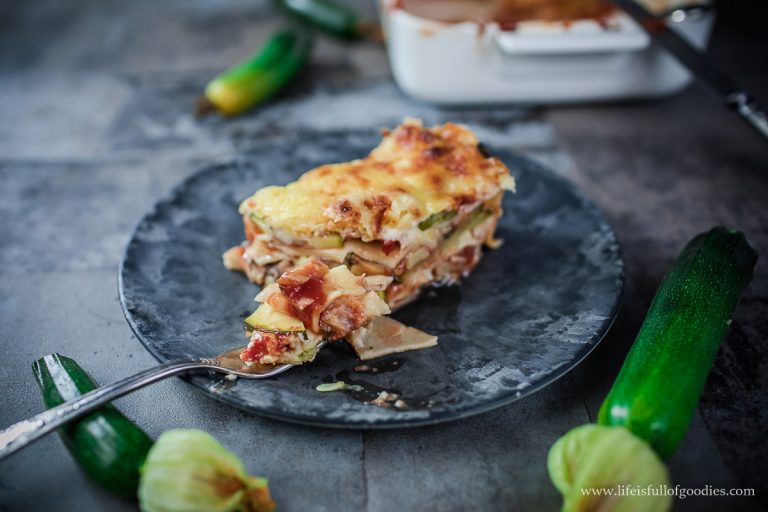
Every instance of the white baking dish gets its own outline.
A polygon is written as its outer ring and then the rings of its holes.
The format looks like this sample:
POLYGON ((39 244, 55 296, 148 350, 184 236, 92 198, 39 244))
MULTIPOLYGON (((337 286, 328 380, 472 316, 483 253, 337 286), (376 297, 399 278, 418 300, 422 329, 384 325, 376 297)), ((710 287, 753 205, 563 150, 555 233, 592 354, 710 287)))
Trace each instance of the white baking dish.
MULTIPOLYGON (((512 31, 503 31, 494 23, 482 25, 473 22, 445 23, 417 17, 396 6, 397 0, 378 0, 386 36, 389 59, 396 82, 410 96, 433 103, 461 105, 499 103, 568 103, 662 96, 679 91, 690 82, 690 74, 671 57, 651 43, 647 34, 632 20, 622 13, 613 16, 605 25, 589 19, 572 23, 522 22, 512 31)), ((710 33, 714 17, 709 13, 694 19, 688 18, 674 26, 697 47, 704 48, 710 33)))

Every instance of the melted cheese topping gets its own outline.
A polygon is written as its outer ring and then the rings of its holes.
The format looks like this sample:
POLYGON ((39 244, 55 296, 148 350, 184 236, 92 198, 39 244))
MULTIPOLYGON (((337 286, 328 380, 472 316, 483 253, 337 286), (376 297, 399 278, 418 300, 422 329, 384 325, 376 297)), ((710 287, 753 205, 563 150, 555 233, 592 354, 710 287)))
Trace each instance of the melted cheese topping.
POLYGON ((402 240, 421 235, 417 225, 434 214, 446 211, 465 211, 497 194, 502 188, 513 189, 514 183, 505 165, 496 158, 486 156, 479 147, 477 137, 465 126, 450 123, 426 129, 419 120, 407 119, 403 124, 385 136, 381 143, 365 158, 345 163, 324 165, 309 171, 295 182, 285 186, 272 186, 261 189, 241 204, 240 211, 243 215, 253 215, 282 238, 302 239, 333 234, 365 240, 402 240))

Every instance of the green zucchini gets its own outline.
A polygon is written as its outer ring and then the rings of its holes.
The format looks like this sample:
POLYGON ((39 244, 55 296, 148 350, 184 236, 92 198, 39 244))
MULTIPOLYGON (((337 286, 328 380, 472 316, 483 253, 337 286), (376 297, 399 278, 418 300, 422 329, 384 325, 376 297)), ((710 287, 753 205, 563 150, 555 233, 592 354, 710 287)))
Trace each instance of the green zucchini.
POLYGON ((244 320, 246 330, 251 332, 256 329, 264 331, 288 333, 295 332, 302 332, 306 331, 303 323, 299 320, 278 311, 268 304, 264 303, 259 306, 255 311, 244 320))
POLYGON ((321 30, 328 34, 341 39, 353 40, 371 34, 374 30, 374 25, 361 19, 355 10, 332 0, 277 0, 278 5, 286 12, 292 16, 321 30))
POLYGON ((478 226, 491 217, 493 212, 480 206, 458 225, 450 235, 443 243, 442 250, 456 250, 478 242, 471 236, 471 230, 478 226))
POLYGON ((720 344, 728 328, 732 314, 741 293, 750 279, 757 260, 757 254, 741 232, 716 227, 691 239, 664 279, 653 300, 645 320, 616 380, 600 409, 598 419, 599 424, 624 426, 651 445, 661 457, 673 454, 688 428, 720 344))
POLYGON ((265 233, 271 233, 272 231, 269 225, 264 218, 254 213, 250 213, 249 216, 252 221, 265 233))
POLYGON ((289 83, 305 65, 311 52, 312 40, 311 33, 304 29, 295 27, 285 27, 274 34, 266 43, 262 49, 247 60, 225 71, 216 77, 207 85, 204 95, 198 103, 198 115, 204 115, 214 110, 225 116, 232 116, 243 112, 272 96, 289 83))
POLYGON ((312 237, 308 239, 308 242, 311 247, 315 249, 327 249, 340 248, 344 246, 344 240, 342 236, 338 234, 333 234, 324 236, 316 237, 312 237))
MULTIPOLYGON (((139 471, 153 442, 149 436, 124 416, 113 405, 106 405, 60 428, 59 433, 67 449, 86 474, 99 485, 116 494, 123 496, 136 496, 139 482, 139 471)), ((35 378, 41 390, 45 407, 50 408, 76 398, 99 387, 73 359, 53 353, 38 360, 33 365, 35 378)))
POLYGON ((459 212, 452 210, 445 210, 443 211, 432 214, 423 221, 419 222, 418 226, 420 230, 424 231, 428 229, 437 224, 445 222, 454 218, 459 212))

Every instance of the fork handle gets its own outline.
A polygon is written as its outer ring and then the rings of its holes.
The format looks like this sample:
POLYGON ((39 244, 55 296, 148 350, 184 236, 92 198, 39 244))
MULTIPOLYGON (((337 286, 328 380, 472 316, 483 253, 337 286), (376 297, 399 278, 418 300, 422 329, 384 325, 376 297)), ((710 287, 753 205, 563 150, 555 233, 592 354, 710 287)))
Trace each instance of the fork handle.
POLYGON ((30 418, 13 424, 0 432, 0 460, 8 456, 70 421, 83 415, 97 408, 102 405, 143 387, 172 376, 196 370, 211 369, 209 365, 201 361, 191 360, 165 363, 141 372, 106 386, 98 388, 85 394, 78 398, 59 405, 30 418))

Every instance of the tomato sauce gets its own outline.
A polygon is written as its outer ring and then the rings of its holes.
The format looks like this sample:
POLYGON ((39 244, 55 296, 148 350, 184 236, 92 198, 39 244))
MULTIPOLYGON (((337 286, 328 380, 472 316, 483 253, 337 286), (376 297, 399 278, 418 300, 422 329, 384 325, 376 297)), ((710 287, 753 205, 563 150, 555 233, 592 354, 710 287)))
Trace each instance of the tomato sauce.
POLYGON ((263 357, 269 355, 278 356, 286 351, 290 348, 290 333, 273 333, 256 330, 252 334, 251 339, 247 347, 241 352, 240 356, 241 360, 247 363, 259 363, 263 357))
POLYGON ((386 240, 382 242, 382 252, 386 255, 388 255, 395 251, 400 249, 400 245, 399 241, 393 240, 386 240))
POLYGON ((396 4, 396 8, 400 8, 420 17, 442 22, 453 23, 468 21, 480 23, 498 23, 505 30, 514 30, 518 23, 525 21, 567 22, 582 19, 599 19, 609 16, 615 12, 615 8, 609 0, 399 0, 396 4))
POLYGON ((299 319, 309 329, 316 332, 318 328, 316 320, 320 313, 319 309, 325 305, 326 299, 322 279, 329 270, 327 266, 318 260, 314 260, 299 268, 286 273, 277 280, 279 286, 282 293, 293 308, 292 315, 299 319))

